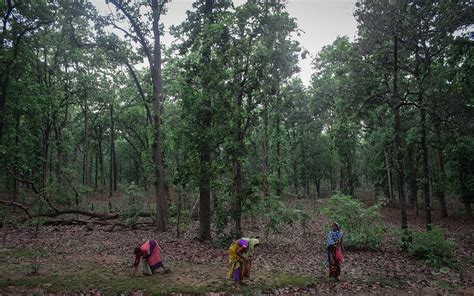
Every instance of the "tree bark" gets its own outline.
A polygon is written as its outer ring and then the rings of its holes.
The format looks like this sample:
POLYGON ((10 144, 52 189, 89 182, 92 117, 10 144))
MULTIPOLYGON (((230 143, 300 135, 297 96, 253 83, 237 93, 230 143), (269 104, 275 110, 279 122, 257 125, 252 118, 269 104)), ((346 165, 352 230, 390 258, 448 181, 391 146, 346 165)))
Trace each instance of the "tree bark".
POLYGON ((153 29, 154 40, 153 57, 152 65, 150 65, 152 78, 153 90, 153 110, 154 132, 153 155, 156 179, 155 183, 156 203, 156 213, 157 231, 166 231, 167 225, 167 201, 164 188, 164 166, 162 158, 161 139, 161 123, 160 119, 161 115, 161 103, 163 98, 162 63, 161 53, 160 30, 159 25, 161 9, 158 0, 151 0, 152 15, 153 21, 152 25, 153 29))
POLYGON ((444 164, 444 159, 441 138, 440 124, 439 119, 435 119, 434 128, 436 151, 436 156, 438 168, 438 174, 436 191, 436 195, 440 203, 441 215, 443 217, 448 217, 448 213, 447 208, 445 194, 445 186, 446 174, 444 164))
POLYGON ((408 178, 409 198, 410 202, 415 214, 415 216, 418 216, 418 195, 417 172, 417 164, 416 157, 413 153, 413 145, 408 145, 408 167, 410 174, 408 178))
POLYGON ((263 194, 266 198, 269 194, 269 190, 268 169, 268 141, 269 143, 268 136, 268 107, 266 102, 264 103, 263 116, 263 135, 262 148, 263 158, 262 163, 263 185, 263 194))
MULTIPOLYGON (((423 178, 422 183, 424 199, 425 219, 425 223, 427 231, 431 230, 432 219, 431 214, 430 194, 429 177, 429 165, 428 150, 426 136, 427 132, 426 127, 426 108, 421 105, 420 108, 420 122, 421 144, 421 151, 423 163, 423 178)), ((420 99, 420 103, 422 104, 422 99, 420 99)))
POLYGON ((392 96, 393 105, 392 110, 394 114, 395 148, 397 160, 398 189, 399 197, 400 201, 401 217, 401 229, 408 229, 407 205, 404 187, 405 179, 404 163, 403 158, 401 138, 400 106, 400 100, 398 80, 399 71, 398 62, 398 37, 394 34, 394 50, 393 55, 394 59, 393 66, 393 71, 394 75, 393 82, 393 98, 392 96))
POLYGON ((110 106, 110 130, 111 128, 110 137, 109 162, 109 207, 110 209, 112 205, 111 202, 111 198, 114 192, 115 187, 114 185, 116 182, 116 173, 117 167, 116 169, 115 154, 115 140, 114 129, 115 131, 114 122, 114 108, 113 101, 110 106))
MULTIPOLYGON (((199 236, 201 240, 211 240, 211 175, 211 154, 212 150, 209 135, 212 123, 212 105, 211 98, 208 94, 202 102, 200 123, 205 135, 201 141, 199 149, 200 159, 200 165, 199 192, 200 196, 199 227, 199 236)), ((204 25, 211 25, 213 21, 212 15, 213 11, 213 0, 205 0, 204 19, 204 25)), ((204 47, 202 55, 202 60, 205 65, 209 65, 211 58, 211 52, 210 43, 204 47)), ((203 88, 205 94, 208 89, 211 77, 209 73, 204 73, 203 82, 203 88)))
POLYGON ((83 109, 84 117, 84 153, 83 174, 83 183, 86 187, 91 185, 90 166, 91 166, 90 161, 90 152, 89 145, 90 147, 89 126, 89 118, 88 105, 87 98, 85 98, 84 101, 84 111, 83 109))
POLYGON ((389 156, 388 151, 386 146, 384 146, 384 152, 385 164, 387 176, 387 185, 388 193, 389 203, 392 204, 394 200, 393 191, 392 181, 391 162, 389 156))
POLYGON ((276 174, 277 180, 276 195, 280 197, 282 193, 281 166, 281 133, 280 120, 281 122, 280 115, 280 106, 279 91, 277 91, 277 95, 278 105, 276 112, 277 112, 275 126, 276 124, 276 154, 277 176, 276 174))

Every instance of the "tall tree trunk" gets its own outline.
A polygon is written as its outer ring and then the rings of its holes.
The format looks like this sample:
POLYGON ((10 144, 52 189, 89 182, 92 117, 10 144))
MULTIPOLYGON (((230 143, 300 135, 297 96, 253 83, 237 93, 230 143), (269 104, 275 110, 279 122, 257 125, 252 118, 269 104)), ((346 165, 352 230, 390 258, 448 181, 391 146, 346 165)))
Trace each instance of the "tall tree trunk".
MULTIPOLYGON (((16 110, 15 117, 15 146, 17 150, 19 146, 19 139, 20 119, 20 114, 19 110, 16 110)), ((18 186, 18 182, 16 178, 13 178, 13 201, 17 201, 18 199, 18 192, 19 194, 18 186)), ((19 162, 19 158, 17 153, 15 156, 15 167, 18 167, 19 162)), ((17 107, 18 105, 18 96, 17 98, 17 107)))
POLYGON ((116 174, 115 152, 114 123, 114 107, 113 103, 111 103, 110 108, 110 127, 111 131, 110 134, 109 165, 109 209, 111 206, 111 201, 110 197, 112 197, 114 190, 114 183, 117 181, 114 181, 116 174))
POLYGON ((269 194, 269 182, 268 169, 269 165, 268 158, 269 151, 268 148, 269 144, 268 133, 268 107, 266 102, 264 103, 263 118, 263 136, 262 147, 263 159, 262 163, 263 185, 263 194, 266 198, 269 194))
MULTIPOLYGON (((275 126, 276 124, 276 152, 277 178, 277 183, 276 194, 277 196, 281 196, 282 192, 281 165, 282 167, 281 160, 281 133, 280 120, 281 122, 280 115, 280 102, 278 104, 275 126)), ((279 92, 277 92, 278 100, 279 101, 280 101, 279 97, 279 92)))
POLYGON ((50 164, 49 165, 50 160, 49 155, 50 157, 49 150, 49 144, 50 130, 51 126, 49 120, 47 120, 47 122, 43 128, 42 137, 42 147, 43 169, 43 189, 42 193, 44 197, 48 198, 49 196, 49 191, 48 193, 49 188, 50 164))
POLYGON ((441 139, 440 124, 439 119, 435 118, 434 129, 436 148, 436 156, 438 168, 437 180, 436 195, 440 203, 441 213, 442 217, 448 217, 448 213, 447 208, 445 194, 445 186, 446 174, 444 166, 444 159, 442 146, 441 139))
POLYGON ((4 131, 5 119, 5 114, 6 97, 7 87, 9 83, 9 77, 6 77, 10 74, 8 73, 2 75, 1 79, 0 92, 0 143, 2 143, 4 131))
POLYGON ((159 25, 161 9, 158 0, 151 0, 151 4, 153 20, 153 25, 152 23, 154 37, 153 56, 153 64, 150 65, 152 74, 153 94, 153 114, 154 132, 153 155, 156 181, 155 182, 156 206, 156 213, 157 231, 166 231, 167 225, 167 200, 165 195, 164 182, 164 166, 162 158, 161 139, 161 123, 160 118, 161 108, 161 104, 163 97, 163 92, 161 48, 160 35, 161 34, 159 25))
POLYGON ((240 237, 242 233, 241 223, 242 211, 242 198, 243 180, 241 162, 239 158, 234 161, 234 186, 235 196, 234 217, 235 225, 235 236, 240 237))
POLYGON ((237 149, 233 156, 234 158, 233 162, 234 180, 234 191, 235 199, 233 212, 235 225, 235 234, 238 238, 242 233, 241 226, 242 209, 242 205, 243 177, 242 172, 241 161, 242 151, 244 147, 244 137, 242 127, 242 116, 243 94, 243 89, 241 89, 236 97, 237 120, 236 121, 235 140, 237 149))
POLYGON ((395 34, 394 39, 394 54, 393 71, 394 75, 393 84, 393 106, 392 110, 394 114, 394 121, 395 143, 395 149, 397 160, 398 191, 399 195, 401 212, 401 228, 407 230, 408 226, 407 205, 404 187, 405 179, 404 163, 403 158, 401 138, 401 133, 400 110, 401 106, 400 104, 400 100, 398 80, 399 71, 398 62, 398 38, 395 34))
MULTIPOLYGON (((212 150, 209 135, 212 123, 212 105, 211 98, 209 95, 202 101, 200 124, 205 134, 206 134, 201 141, 199 149, 200 158, 199 197, 200 201, 199 222, 199 236, 201 240, 207 240, 211 239, 211 199, 210 195, 211 189, 211 154, 212 150)), ((204 25, 211 25, 213 21, 212 17, 214 0, 205 0, 204 21, 204 25)), ((210 43, 203 48, 202 59, 205 65, 209 65, 211 58, 211 52, 210 43)), ((210 78, 211 78, 209 73, 204 73, 203 86, 204 92, 209 89, 210 78)))
POLYGON ((83 183, 86 187, 91 185, 90 166, 91 166, 90 159, 90 152, 89 145, 90 147, 89 126, 89 118, 88 105, 87 98, 85 98, 84 103, 84 111, 83 109, 84 115, 84 152, 83 173, 83 183))
MULTIPOLYGON (((424 199, 425 218, 425 222, 427 230, 431 230, 432 219, 431 214, 429 177, 429 162, 427 142, 426 137, 427 133, 426 126, 426 109, 424 105, 420 105, 420 122, 421 144, 421 151, 423 163, 423 178, 422 182, 424 199)), ((420 103, 423 104, 421 97, 420 99, 420 103)), ((422 96, 420 93, 420 97, 422 96)))
POLYGON ((105 177, 104 160, 103 134, 102 127, 99 127, 98 130, 97 139, 98 143, 99 163, 99 191, 101 191, 101 192, 105 189, 106 183, 105 177))
POLYGON ((94 169, 95 167, 94 182, 94 191, 98 191, 98 173, 98 155, 99 153, 97 149, 95 156, 95 162, 94 169))

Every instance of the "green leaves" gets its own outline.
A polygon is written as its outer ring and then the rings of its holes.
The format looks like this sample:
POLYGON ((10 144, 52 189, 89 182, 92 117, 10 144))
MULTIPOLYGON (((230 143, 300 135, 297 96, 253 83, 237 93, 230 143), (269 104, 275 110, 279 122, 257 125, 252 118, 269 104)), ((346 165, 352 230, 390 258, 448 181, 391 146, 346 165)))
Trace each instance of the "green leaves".
POLYGON ((408 235, 410 237, 408 245, 408 253, 425 261, 429 265, 435 267, 451 266, 455 262, 454 253, 454 243, 452 240, 446 239, 443 229, 442 229, 433 225, 432 230, 426 232, 422 231, 409 231, 408 235))
POLYGON ((380 205, 375 205, 367 208, 359 201, 347 195, 333 195, 328 201, 326 206, 321 211, 330 219, 331 223, 338 222, 341 226, 342 230, 344 233, 344 242, 347 247, 350 247, 364 249, 376 249, 379 245, 381 241, 381 236, 384 231, 383 222, 379 211, 380 205))

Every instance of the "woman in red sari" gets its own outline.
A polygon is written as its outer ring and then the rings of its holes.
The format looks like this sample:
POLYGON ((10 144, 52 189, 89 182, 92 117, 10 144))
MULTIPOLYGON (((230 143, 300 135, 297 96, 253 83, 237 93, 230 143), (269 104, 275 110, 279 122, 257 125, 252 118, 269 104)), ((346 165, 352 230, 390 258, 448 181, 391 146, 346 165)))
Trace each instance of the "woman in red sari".
POLYGON ((142 265, 142 271, 144 275, 151 275, 155 273, 158 269, 162 269, 164 273, 169 271, 165 268, 163 264, 160 256, 159 249, 157 241, 153 240, 149 240, 145 242, 145 243, 138 247, 134 248, 135 260, 134 264, 135 272, 137 271, 141 258, 143 258, 142 265))

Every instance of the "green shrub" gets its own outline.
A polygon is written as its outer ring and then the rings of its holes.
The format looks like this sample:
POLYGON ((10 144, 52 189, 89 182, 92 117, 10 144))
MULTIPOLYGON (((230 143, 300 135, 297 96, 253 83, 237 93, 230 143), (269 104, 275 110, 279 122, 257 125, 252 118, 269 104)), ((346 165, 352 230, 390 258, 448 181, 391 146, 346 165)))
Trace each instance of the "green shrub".
POLYGON ((134 184, 131 184, 125 191, 123 199, 123 203, 120 208, 120 211, 125 219, 127 224, 132 227, 136 226, 138 221, 139 215, 143 210, 143 206, 146 202, 145 203, 145 198, 143 190, 134 184))
POLYGON ((302 211, 290 208, 277 196, 266 196, 268 197, 258 199, 251 205, 246 206, 246 212, 251 215, 256 215, 261 216, 263 212, 263 219, 264 231, 266 238, 271 233, 278 233, 281 231, 281 227, 285 225, 291 225, 298 221, 305 227, 310 217, 302 211))
POLYGON ((441 228, 433 226, 432 231, 409 231, 410 239, 408 245, 408 250, 409 254, 425 261, 429 265, 434 267, 451 266, 454 262, 453 249, 454 245, 453 241, 445 239, 444 233, 441 228))
POLYGON ((382 221, 379 210, 380 205, 376 205, 366 208, 365 208, 361 202, 347 195, 335 195, 329 198, 327 205, 321 211, 333 222, 338 222, 341 226, 342 230, 344 233, 344 245, 348 247, 368 249, 376 249, 379 245, 381 241, 381 236, 384 231, 383 221, 382 221))

